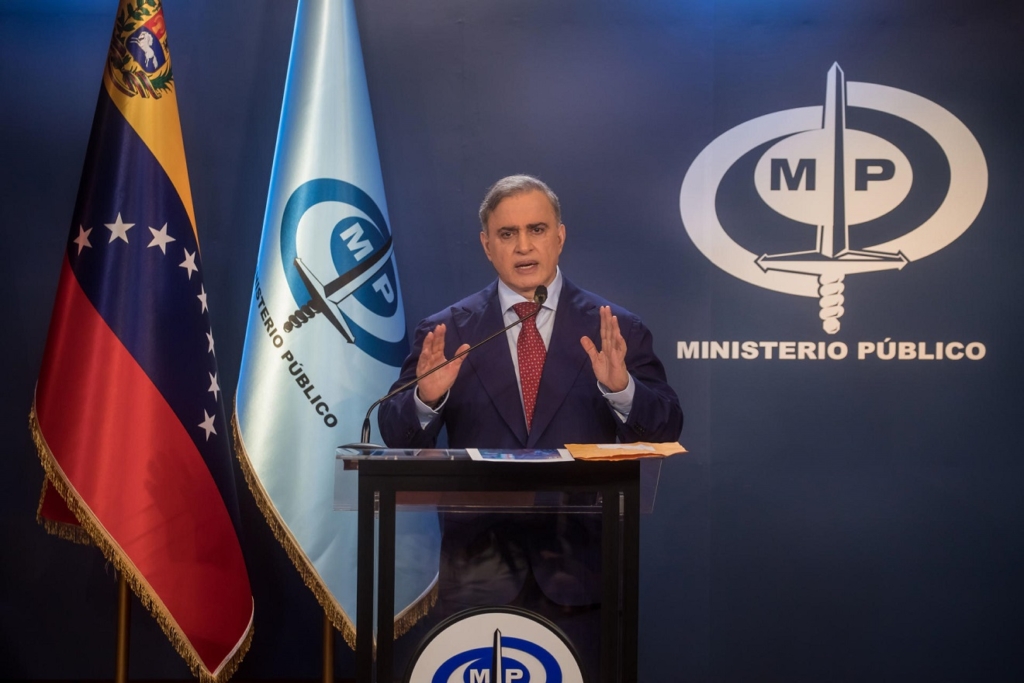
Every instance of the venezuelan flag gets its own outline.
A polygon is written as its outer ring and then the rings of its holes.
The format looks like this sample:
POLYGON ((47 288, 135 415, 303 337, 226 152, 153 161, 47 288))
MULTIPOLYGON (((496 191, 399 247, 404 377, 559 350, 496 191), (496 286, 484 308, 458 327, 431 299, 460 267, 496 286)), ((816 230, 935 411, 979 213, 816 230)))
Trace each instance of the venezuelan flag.
POLYGON ((119 7, 103 77, 31 417, 32 430, 49 483, 38 512, 49 529, 94 542, 126 578, 194 672, 203 681, 222 681, 231 676, 252 640, 253 599, 237 532, 238 516, 229 437, 176 102, 171 62, 160 1, 126 0, 119 7))

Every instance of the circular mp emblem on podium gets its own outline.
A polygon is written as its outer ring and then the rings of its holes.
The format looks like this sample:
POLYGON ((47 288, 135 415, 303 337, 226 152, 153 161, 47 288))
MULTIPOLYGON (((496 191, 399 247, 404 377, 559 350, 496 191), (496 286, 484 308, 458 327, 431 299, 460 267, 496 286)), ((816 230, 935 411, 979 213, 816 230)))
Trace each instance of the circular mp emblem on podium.
POLYGON ((551 622, 537 614, 513 607, 489 607, 463 611, 445 620, 427 635, 409 666, 405 683, 584 683, 578 655, 566 635, 551 622))

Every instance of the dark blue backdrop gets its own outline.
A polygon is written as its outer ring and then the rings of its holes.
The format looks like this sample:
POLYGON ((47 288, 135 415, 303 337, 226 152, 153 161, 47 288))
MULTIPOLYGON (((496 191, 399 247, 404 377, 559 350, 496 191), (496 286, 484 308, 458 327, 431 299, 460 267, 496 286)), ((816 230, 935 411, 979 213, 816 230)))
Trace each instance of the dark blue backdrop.
MULTIPOLYGON (((1021 356, 1012 350, 1023 326, 1019 179, 1024 177, 1024 9, 1011 2, 892 0, 800 1, 711 0, 435 1, 356 2, 408 324, 489 282, 493 271, 479 252, 475 209, 487 185, 505 174, 528 171, 545 179, 561 196, 568 235, 562 268, 579 284, 615 300, 646 318, 688 416, 682 440, 693 454, 666 464, 656 512, 642 522, 641 681, 1022 680, 1024 532, 1024 466, 1017 428, 1023 409, 1021 356), (950 246, 899 271, 848 277, 843 328, 835 338, 822 333, 815 300, 751 286, 718 269, 696 249, 679 218, 679 186, 695 157, 720 134, 759 115, 823 103, 825 72, 839 62, 849 79, 901 88, 938 104, 957 116, 981 143, 989 173, 987 198, 973 226, 950 246), (676 359, 677 341, 750 340, 845 341, 886 340, 982 342, 987 356, 979 361, 797 361, 676 359)), ((42 474, 26 426, 114 13, 114 2, 16 2, 0 6, 0 217, 5 241, 0 281, 12 310, 1 338, 4 394, 0 422, 7 455, 0 483, 0 676, 16 679, 102 678, 111 675, 116 585, 98 552, 47 536, 33 521, 42 474)), ((293 2, 166 0, 165 11, 224 388, 236 383, 294 18, 293 2)), ((256 636, 239 678, 318 677, 320 612, 243 489, 244 540, 256 601, 256 636)), ((148 616, 134 610, 132 676, 185 679, 187 670, 148 616)), ((720 214, 753 210, 724 198, 720 214)))

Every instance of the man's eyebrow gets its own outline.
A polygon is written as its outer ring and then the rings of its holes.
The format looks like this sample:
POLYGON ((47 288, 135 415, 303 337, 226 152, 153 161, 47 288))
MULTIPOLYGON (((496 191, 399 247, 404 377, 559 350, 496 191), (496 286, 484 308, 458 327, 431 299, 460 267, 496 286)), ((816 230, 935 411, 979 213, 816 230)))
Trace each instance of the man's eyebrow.
MULTIPOLYGON (((545 228, 549 227, 547 223, 543 221, 540 222, 532 223, 525 225, 525 229, 531 229, 541 227, 545 228)), ((501 226, 496 228, 496 231, 506 231, 504 230, 518 231, 521 227, 517 225, 509 225, 507 226, 501 226)))

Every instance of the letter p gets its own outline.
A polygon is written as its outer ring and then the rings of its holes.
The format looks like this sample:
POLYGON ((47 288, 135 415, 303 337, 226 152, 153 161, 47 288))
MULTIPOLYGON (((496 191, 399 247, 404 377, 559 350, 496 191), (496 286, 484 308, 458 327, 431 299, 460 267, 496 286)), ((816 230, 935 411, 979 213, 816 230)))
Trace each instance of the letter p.
POLYGON ((388 304, 394 303, 395 295, 387 274, 385 273, 373 283, 373 289, 382 295, 388 304))

